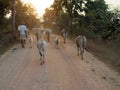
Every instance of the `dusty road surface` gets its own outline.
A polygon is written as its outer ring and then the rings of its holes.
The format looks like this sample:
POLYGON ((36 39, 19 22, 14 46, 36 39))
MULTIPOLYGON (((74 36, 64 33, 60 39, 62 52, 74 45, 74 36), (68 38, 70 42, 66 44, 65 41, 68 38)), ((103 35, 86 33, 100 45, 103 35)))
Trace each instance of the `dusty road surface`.
POLYGON ((79 56, 77 56, 76 52, 76 48, 73 42, 69 41, 65 44, 61 44, 61 45, 58 50, 55 47, 54 42, 51 41, 49 44, 48 42, 45 60, 45 64, 41 66, 40 64, 39 55, 36 45, 36 42, 34 42, 33 48, 29 48, 29 44, 27 44, 26 48, 21 48, 20 44, 17 45, 13 47, 16 50, 10 50, 0 57, 0 90, 120 90, 120 77, 117 72, 114 71, 109 68, 90 53, 86 51, 85 52, 85 56, 84 60, 81 60, 79 56))

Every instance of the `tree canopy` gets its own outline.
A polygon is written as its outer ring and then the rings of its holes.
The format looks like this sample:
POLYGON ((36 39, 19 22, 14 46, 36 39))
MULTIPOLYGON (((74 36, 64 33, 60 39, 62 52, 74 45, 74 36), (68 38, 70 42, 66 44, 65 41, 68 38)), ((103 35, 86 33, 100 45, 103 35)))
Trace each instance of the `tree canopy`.
POLYGON ((95 37, 99 36, 103 39, 112 38, 118 34, 119 30, 119 25, 120 19, 118 14, 120 14, 119 12, 114 12, 109 10, 111 9, 108 8, 108 4, 106 4, 105 0, 55 0, 53 4, 49 9, 48 7, 44 15, 44 19, 46 24, 44 25, 48 27, 48 25, 51 26, 53 26, 54 29, 59 29, 60 32, 61 28, 65 28, 72 34, 84 34, 90 37, 95 37), (54 23, 54 24, 52 23, 53 21, 54 23))
MULTIPOLYGON (((40 18, 38 18, 38 14, 37 16, 35 9, 32 5, 32 4, 29 3, 25 4, 22 2, 20 1, 22 0, 15 0, 15 8, 14 6, 15 10, 15 31, 17 35, 17 29, 18 25, 22 23, 23 22, 25 22, 26 26, 27 24, 28 29, 31 29, 35 27, 40 27, 40 18)), ((12 18, 12 12, 13 0, 0 0, 0 35, 1 35, 6 32, 12 32, 11 27, 12 23, 11 25, 12 22, 11 20, 12 18), (7 14, 8 16, 8 13, 10 17, 6 17, 7 14)))

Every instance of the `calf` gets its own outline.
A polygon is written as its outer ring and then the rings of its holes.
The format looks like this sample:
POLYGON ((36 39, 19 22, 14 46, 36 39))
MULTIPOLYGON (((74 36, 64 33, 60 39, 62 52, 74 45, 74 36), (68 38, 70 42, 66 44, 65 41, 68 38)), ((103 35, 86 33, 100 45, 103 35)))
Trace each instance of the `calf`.
POLYGON ((31 35, 29 38, 30 48, 32 48, 33 38, 31 35))
POLYGON ((59 48, 60 40, 61 39, 57 36, 56 35, 55 40, 56 48, 59 48))

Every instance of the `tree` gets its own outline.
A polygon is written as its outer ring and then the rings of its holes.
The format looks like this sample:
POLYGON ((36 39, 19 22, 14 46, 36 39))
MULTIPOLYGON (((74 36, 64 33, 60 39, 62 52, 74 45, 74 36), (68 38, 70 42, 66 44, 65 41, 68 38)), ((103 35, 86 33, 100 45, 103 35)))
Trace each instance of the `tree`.
POLYGON ((102 38, 104 39, 104 40, 109 38, 116 39, 118 35, 119 37, 120 33, 120 11, 117 9, 115 9, 111 12, 112 16, 109 23, 108 24, 108 29, 105 31, 103 32, 105 32, 102 38))
MULTIPOLYGON (((68 21, 70 22, 66 22, 69 24, 65 27, 63 28, 69 28, 69 31, 72 32, 72 25, 75 23, 79 16, 80 12, 84 11, 83 10, 83 5, 84 1, 83 3, 84 0, 55 0, 53 4, 50 8, 52 8, 52 10, 50 10, 52 14, 55 14, 51 16, 54 16, 55 19, 53 20, 58 22, 57 23, 59 22, 57 21, 61 19, 60 18, 64 20, 63 14, 65 17, 69 17, 66 19, 70 18, 69 19, 68 21)), ((47 13, 46 11, 45 16, 48 15, 48 11, 47 13)), ((60 27, 64 26, 61 24, 62 26, 60 26, 60 22, 59 23, 59 27, 60 27)), ((48 17, 44 17, 44 19, 47 18, 49 18, 49 15, 48 17)))
POLYGON ((29 4, 24 4, 20 1, 17 1, 16 4, 16 29, 18 25, 22 23, 20 22, 23 22, 24 21, 29 28, 30 29, 34 28, 35 27, 39 27, 40 25, 40 20, 41 19, 37 18, 37 15, 34 8, 32 4, 28 3, 29 4))
POLYGON ((107 32, 108 26, 109 28, 108 24, 110 21, 112 17, 112 15, 110 11, 108 10, 108 6, 105 2, 104 0, 93 0, 95 1, 91 0, 86 0, 85 8, 84 9, 85 13, 85 17, 87 22, 86 26, 89 26, 91 30, 96 34, 94 35, 101 35, 101 38, 104 34, 106 30, 107 32))
POLYGON ((67 28, 70 33, 73 34, 80 34, 80 33, 88 35, 87 34, 93 35, 94 37, 99 36, 102 38, 106 39, 110 37, 112 37, 116 35, 116 32, 119 32, 118 27, 120 25, 116 24, 115 24, 116 22, 119 23, 119 20, 116 18, 115 17, 116 14, 118 18, 117 12, 113 13, 113 12, 109 10, 108 6, 109 5, 105 3, 105 0, 55 0, 52 6, 46 10, 46 13, 44 14, 44 18, 46 25, 50 25, 49 26, 53 23, 51 22, 55 22, 54 26, 56 27, 60 27, 57 29, 60 29, 62 27, 67 28), (118 25, 117 28, 116 30, 116 25, 118 25), (114 17, 114 21, 112 20, 114 17), (113 26, 115 27, 110 27, 113 26), (67 26, 66 24, 67 22, 67 26), (114 23, 114 25, 112 24, 114 23))
POLYGON ((10 9, 11 1, 13 0, 0 0, 0 26, 2 27, 4 20, 6 14, 9 13, 10 9))

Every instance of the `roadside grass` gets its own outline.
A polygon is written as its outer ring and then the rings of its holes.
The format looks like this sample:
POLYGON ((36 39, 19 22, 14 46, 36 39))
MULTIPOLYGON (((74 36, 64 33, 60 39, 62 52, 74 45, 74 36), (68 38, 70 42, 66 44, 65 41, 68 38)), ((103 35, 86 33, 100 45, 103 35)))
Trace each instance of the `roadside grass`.
POLYGON ((15 43, 15 41, 13 41, 11 37, 9 36, 11 35, 5 35, 4 37, 0 37, 0 55, 4 54, 4 53, 12 47, 15 43))
POLYGON ((0 55, 4 54, 4 52, 8 50, 8 47, 4 46, 0 46, 0 55))
POLYGON ((9 44, 0 46, 0 55, 4 54, 4 53, 12 47, 15 43, 11 43, 8 45, 9 44))
POLYGON ((94 41, 90 40, 87 40, 87 47, 90 52, 97 57, 107 65, 118 72, 120 75, 120 46, 119 48, 118 43, 110 41, 105 42, 103 41, 98 40, 94 41))
MULTIPOLYGON (((106 64, 108 66, 119 73, 120 75, 120 46, 119 48, 120 44, 119 40, 117 41, 113 40, 109 40, 105 41, 98 39, 99 40, 93 39, 88 39, 87 37, 87 46, 86 47, 88 52, 92 53, 95 57, 99 58, 99 60, 100 60, 106 64)), ((73 36, 72 34, 69 38, 75 43, 75 39, 76 35, 73 36)))

